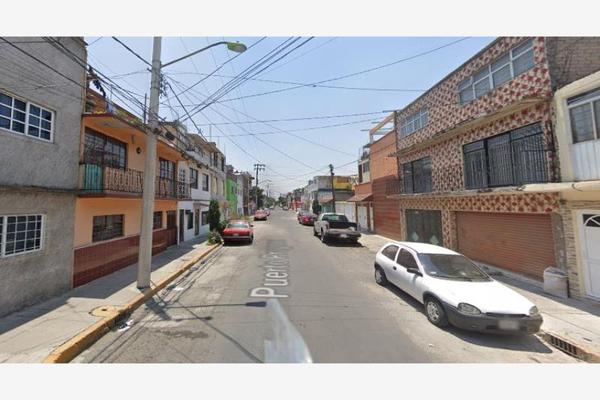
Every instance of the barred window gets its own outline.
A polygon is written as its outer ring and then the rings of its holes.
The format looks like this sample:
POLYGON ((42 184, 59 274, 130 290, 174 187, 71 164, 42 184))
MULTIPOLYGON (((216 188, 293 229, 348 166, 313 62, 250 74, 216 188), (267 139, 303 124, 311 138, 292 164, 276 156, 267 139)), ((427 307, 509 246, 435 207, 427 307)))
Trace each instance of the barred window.
POLYGON ((52 137, 54 116, 53 112, 33 103, 24 101, 0 92, 0 127, 16 133, 22 134, 47 141, 51 141, 52 137))
POLYGON ((569 113, 573 143, 600 139, 600 88, 571 98, 567 100, 567 105, 569 109, 569 113))
POLYGON ((10 216, 0 216, 0 256, 8 256, 40 250, 42 247, 43 215, 12 215, 10 216))
POLYGON ((84 163, 107 166, 112 168, 125 169, 127 164, 127 144, 118 140, 105 135, 90 129, 86 127, 84 141, 84 163))
POLYGON ((208 211, 202 211, 201 216, 201 225, 207 225, 208 223, 208 211))
POLYGON ((424 157, 424 158, 403 164, 404 188, 404 193, 415 193, 432 192, 432 178, 431 157, 424 157))
POLYGON ((94 242, 112 239, 113 238, 123 236, 123 223, 124 215, 108 215, 104 216, 93 216, 93 234, 92 241, 94 242))
POLYGON ((163 213, 162 211, 155 211, 153 214, 153 228, 154 230, 163 228, 162 227, 162 223, 163 213))
POLYGON ((194 169, 195 168, 190 168, 190 187, 194 189, 198 189, 198 170, 194 169))
POLYGON ((202 182, 202 190, 208 192, 209 190, 209 175, 206 174, 202 174, 203 179, 202 182))

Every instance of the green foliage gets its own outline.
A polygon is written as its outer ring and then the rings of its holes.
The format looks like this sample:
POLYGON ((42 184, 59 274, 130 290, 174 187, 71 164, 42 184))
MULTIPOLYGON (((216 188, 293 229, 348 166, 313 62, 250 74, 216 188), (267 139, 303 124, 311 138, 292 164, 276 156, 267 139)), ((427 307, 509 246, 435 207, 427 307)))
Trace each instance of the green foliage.
POLYGON ((214 200, 211 200, 210 203, 208 213, 208 219, 210 231, 214 231, 214 230, 218 229, 220 220, 220 213, 218 201, 214 200))
POLYGON ((222 233, 225 228, 227 224, 227 222, 225 221, 220 221, 217 228, 217 232, 220 234, 222 234, 222 233))
POLYGON ((222 243, 222 238, 219 232, 215 231, 210 231, 208 237, 208 243, 211 244, 215 244, 222 243))

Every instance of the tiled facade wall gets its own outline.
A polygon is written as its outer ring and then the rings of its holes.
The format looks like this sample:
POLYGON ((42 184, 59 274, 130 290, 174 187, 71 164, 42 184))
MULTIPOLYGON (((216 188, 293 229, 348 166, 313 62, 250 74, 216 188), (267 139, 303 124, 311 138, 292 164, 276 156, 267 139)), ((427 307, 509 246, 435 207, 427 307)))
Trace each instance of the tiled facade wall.
POLYGON ((483 67, 526 39, 524 38, 512 37, 500 39, 485 49, 476 57, 457 70, 396 115, 396 127, 400 126, 403 119, 410 115, 424 106, 428 107, 428 122, 427 126, 413 134, 403 138, 398 137, 398 148, 401 149, 428 139, 434 135, 476 118, 502 109, 520 100, 534 98, 544 98, 552 96, 544 38, 534 38, 534 67, 470 103, 463 105, 459 104, 458 84, 483 67))
MULTIPOLYGON (((497 213, 526 213, 545 214, 559 211, 559 193, 534 193, 512 194, 475 194, 471 196, 447 196, 424 195, 402 196, 400 200, 400 206, 403 215, 405 209, 442 210, 442 229, 444 246, 457 250, 455 211, 462 211, 497 213)), ((406 230, 402 231, 402 239, 405 239, 406 230)))

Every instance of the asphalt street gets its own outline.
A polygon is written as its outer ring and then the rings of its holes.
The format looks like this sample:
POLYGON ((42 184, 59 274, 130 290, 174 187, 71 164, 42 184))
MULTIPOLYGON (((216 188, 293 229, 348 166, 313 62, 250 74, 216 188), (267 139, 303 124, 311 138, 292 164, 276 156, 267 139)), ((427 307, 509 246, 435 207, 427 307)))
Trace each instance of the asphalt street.
POLYGON ((209 260, 192 268, 189 272, 135 312, 125 321, 76 358, 73 362, 175 362, 180 363, 265 362, 265 340, 285 346, 289 337, 280 337, 281 318, 275 315, 265 296, 276 296, 289 320, 302 337, 309 350, 314 362, 376 363, 449 362, 576 362, 572 358, 548 346, 536 336, 510 336, 473 333, 459 330, 451 327, 443 330, 431 325, 423 313, 422 305, 397 289, 380 287, 373 280, 373 252, 366 247, 334 243, 324 244, 312 235, 312 227, 299 226, 292 211, 275 210, 267 221, 254 221, 255 243, 225 246, 209 260))

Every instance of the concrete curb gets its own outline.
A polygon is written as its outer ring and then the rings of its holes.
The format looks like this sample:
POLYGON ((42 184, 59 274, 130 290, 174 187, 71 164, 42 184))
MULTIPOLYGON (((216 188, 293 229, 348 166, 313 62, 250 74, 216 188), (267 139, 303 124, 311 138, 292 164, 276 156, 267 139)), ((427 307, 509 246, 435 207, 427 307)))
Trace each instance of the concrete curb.
POLYGON ((200 261, 221 247, 222 243, 213 246, 207 251, 195 257, 178 270, 161 280, 153 287, 144 292, 139 294, 128 303, 123 306, 117 307, 114 311, 110 311, 110 307, 107 307, 107 315, 92 325, 82 331, 58 347, 47 356, 42 363, 68 363, 83 351, 94 343, 108 332, 120 318, 131 313, 145 302, 163 289, 169 284, 200 261))
POLYGON ((573 357, 589 363, 600 363, 600 353, 597 352, 584 345, 575 342, 571 339, 568 339, 554 332, 541 330, 538 334, 543 340, 552 346, 572 356, 573 357))

